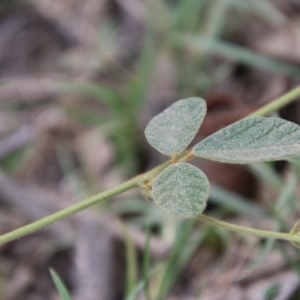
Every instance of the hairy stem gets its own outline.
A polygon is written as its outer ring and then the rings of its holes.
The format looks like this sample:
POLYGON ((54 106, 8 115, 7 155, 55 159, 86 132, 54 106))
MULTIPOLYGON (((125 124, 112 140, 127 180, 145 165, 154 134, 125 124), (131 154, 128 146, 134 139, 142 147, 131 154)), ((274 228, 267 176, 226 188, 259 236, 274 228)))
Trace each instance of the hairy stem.
MULTIPOLYGON (((55 222, 65 218, 83 210, 93 205, 122 193, 128 190, 139 187, 154 179, 158 174, 173 163, 171 159, 153 169, 130 180, 112 189, 103 192, 91 197, 51 215, 27 225, 0 236, 0 246, 14 240, 35 232, 55 222)), ((222 221, 214 219, 208 216, 202 215, 199 220, 206 223, 221 226, 233 231, 243 233, 251 233, 264 238, 273 238, 291 241, 292 242, 300 243, 300 237, 294 234, 265 231, 239 226, 222 221)), ((276 99, 272 102, 264 106, 253 113, 248 117, 267 115, 296 100, 300 95, 300 85, 286 94, 276 99)), ((188 161, 194 158, 193 153, 188 150, 176 157, 176 162, 183 162, 188 161)))
POLYGON ((300 86, 298 86, 287 93, 281 96, 269 103, 254 112, 247 117, 261 116, 268 115, 277 111, 288 104, 293 102, 299 98, 300 96, 300 86))
POLYGON ((137 180, 130 180, 114 188, 98 194, 91 197, 85 200, 60 211, 30 224, 22 227, 0 236, 0 246, 14 240, 32 233, 37 231, 55 222, 65 218, 85 209, 95 204, 105 200, 122 193, 133 188, 137 186, 137 180))
POLYGON ((168 161, 155 168, 150 171, 136 177, 116 187, 93 196, 71 206, 39 220, 0 236, 0 246, 1 246, 9 242, 25 236, 35 232, 42 229, 47 226, 72 215, 85 209, 91 206, 113 197, 131 189, 139 187, 143 182, 146 182, 152 178, 157 176, 161 171, 172 163, 168 161))
POLYGON ((235 225, 235 224, 220 220, 214 218, 206 215, 201 215, 197 217, 197 221, 198 220, 204 223, 216 226, 222 227, 234 232, 245 234, 251 234, 255 235, 259 237, 270 239, 278 239, 296 243, 300 243, 300 235, 288 233, 277 232, 257 229, 250 227, 235 225))

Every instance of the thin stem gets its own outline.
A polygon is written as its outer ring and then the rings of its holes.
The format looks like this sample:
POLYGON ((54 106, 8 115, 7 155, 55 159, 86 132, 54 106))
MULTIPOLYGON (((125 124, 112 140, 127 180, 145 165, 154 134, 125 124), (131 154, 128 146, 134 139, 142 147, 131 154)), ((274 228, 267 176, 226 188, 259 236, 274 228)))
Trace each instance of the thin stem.
POLYGON ((35 232, 55 222, 65 218, 76 213, 85 209, 95 204, 122 193, 133 188, 138 186, 138 176, 136 178, 128 181, 116 187, 93 196, 83 201, 69 207, 58 212, 27 225, 0 236, 0 246, 19 238, 35 232))
POLYGON ((171 164, 171 161, 168 161, 141 175, 137 176, 126 182, 116 187, 93 196, 58 212, 41 219, 5 234, 0 236, 0 246, 1 246, 9 242, 30 234, 35 232, 45 227, 65 218, 70 216, 87 208, 100 202, 108 199, 131 189, 136 188, 155 177, 164 169, 171 164))
POLYGON ((247 117, 262 116, 268 115, 270 114, 277 111, 288 104, 293 102, 299 98, 300 96, 300 86, 298 86, 287 93, 281 96, 269 103, 254 112, 247 117))
MULTIPOLYGON (((103 192, 51 215, 27 225, 0 236, 0 246, 4 244, 27 235, 35 232, 53 223, 83 210, 93 205, 129 190, 141 186, 154 179, 162 171, 173 163, 171 159, 153 169, 130 180, 112 189, 103 192)), ((217 220, 207 216, 201 215, 198 220, 211 224, 219 225, 236 232, 246 233, 250 233, 267 238, 273 238, 291 241, 292 242, 300 243, 300 237, 295 234, 279 233, 260 230, 239 226, 222 221, 217 220)), ((248 117, 267 115, 296 100, 300 95, 300 86, 299 86, 288 93, 278 98, 250 115, 248 117)), ((194 158, 192 151, 188 150, 176 157, 178 163, 188 161, 194 158)))
POLYGON ((250 234, 248 233, 255 235, 259 237, 271 239, 278 239, 296 243, 300 243, 300 236, 296 234, 277 232, 257 229, 250 227, 235 225, 235 224, 220 220, 214 218, 206 215, 201 215, 197 217, 197 221, 198 220, 207 224, 218 226, 225 228, 234 232, 245 234, 250 234))

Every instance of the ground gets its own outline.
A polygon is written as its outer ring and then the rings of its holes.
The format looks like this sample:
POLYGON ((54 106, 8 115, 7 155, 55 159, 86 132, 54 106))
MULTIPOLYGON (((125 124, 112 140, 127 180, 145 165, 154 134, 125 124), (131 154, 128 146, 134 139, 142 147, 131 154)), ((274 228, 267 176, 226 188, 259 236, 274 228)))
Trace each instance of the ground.
MULTIPOLYGON (((121 0, 52 1, 48 0, 4 0, 0 5, 0 233, 5 233, 48 215, 106 189, 116 186, 129 178, 152 168, 166 159, 147 144, 143 131, 150 119, 174 101, 194 96, 206 99, 208 114, 197 136, 197 141, 240 119, 298 85, 300 76, 300 2, 296 0, 157 0, 153 1, 121 0)), ((172 217, 155 206, 151 200, 134 190, 50 226, 43 230, 5 245, 0 249, 0 300, 60 299, 49 272, 50 267, 56 271, 74 299, 98 300, 131 299, 191 299, 218 300, 299 299, 299 251, 295 245, 233 234, 226 230, 172 217)), ((205 213, 239 224, 260 228, 288 232, 299 219, 299 163, 284 163, 237 166, 195 160, 195 164, 206 173, 212 185, 211 196, 205 213)), ((295 102, 277 112, 279 116, 300 124, 299 104, 295 102)))

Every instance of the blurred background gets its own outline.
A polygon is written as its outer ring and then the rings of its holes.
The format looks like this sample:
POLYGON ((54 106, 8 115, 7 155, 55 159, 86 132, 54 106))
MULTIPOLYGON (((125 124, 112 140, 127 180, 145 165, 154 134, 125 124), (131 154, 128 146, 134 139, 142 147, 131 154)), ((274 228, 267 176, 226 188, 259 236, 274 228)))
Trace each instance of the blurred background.
MULTIPOLYGON (((191 96, 203 97, 208 103, 208 115, 198 135, 198 140, 243 117, 298 85, 300 80, 300 0, 141 0, 0 0, 0 232, 5 233, 123 182, 133 176, 150 169, 166 159, 148 145, 142 132, 150 119, 174 101, 191 96)), ((131 191, 51 226, 39 232, 6 245, 0 249, 0 300, 45 300, 60 299, 49 274, 49 268, 55 270, 75 300, 112 300, 123 299, 170 300, 184 299, 287 300, 300 299, 300 254, 298 248, 283 242, 261 240, 252 236, 242 236, 192 221, 176 219, 162 211, 137 191, 131 191)), ((235 166, 196 160, 195 164, 206 173, 213 186, 206 213, 238 224, 288 232, 300 218, 299 187, 300 162, 235 166)), ((300 107, 296 102, 278 112, 280 116, 296 123, 300 123, 300 107)))

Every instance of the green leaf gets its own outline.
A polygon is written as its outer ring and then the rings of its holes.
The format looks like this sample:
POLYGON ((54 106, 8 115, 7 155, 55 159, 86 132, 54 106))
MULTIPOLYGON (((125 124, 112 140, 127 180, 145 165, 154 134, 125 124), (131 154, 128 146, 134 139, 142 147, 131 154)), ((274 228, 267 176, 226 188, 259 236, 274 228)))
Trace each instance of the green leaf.
POLYGON ((239 121, 223 129, 208 137, 195 146, 193 150, 195 155, 207 159, 228 163, 251 163, 263 161, 283 160, 293 157, 300 156, 300 127, 294 123, 279 118, 265 117, 254 117, 239 121))
POLYGON ((145 130, 145 135, 150 145, 160 152, 166 155, 174 155, 183 151, 191 142, 197 133, 206 114, 206 104, 204 100, 196 97, 184 99, 176 102, 152 119, 147 126, 145 130))
POLYGON ((170 213, 180 217, 189 218, 195 217, 204 211, 209 194, 210 189, 208 180, 204 173, 193 165, 186 163, 179 163, 171 166, 165 169, 156 179, 153 184, 152 190, 152 194, 154 201, 156 204, 170 213))
POLYGON ((71 297, 68 291, 63 282, 59 276, 54 270, 50 269, 50 274, 56 288, 59 293, 60 296, 62 300, 71 300, 71 297))

